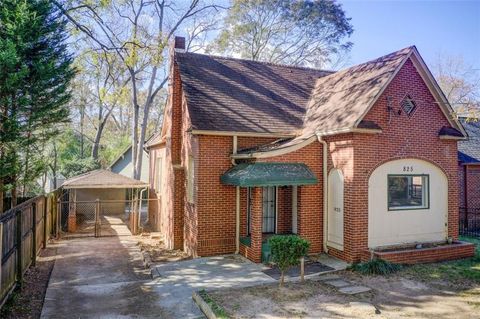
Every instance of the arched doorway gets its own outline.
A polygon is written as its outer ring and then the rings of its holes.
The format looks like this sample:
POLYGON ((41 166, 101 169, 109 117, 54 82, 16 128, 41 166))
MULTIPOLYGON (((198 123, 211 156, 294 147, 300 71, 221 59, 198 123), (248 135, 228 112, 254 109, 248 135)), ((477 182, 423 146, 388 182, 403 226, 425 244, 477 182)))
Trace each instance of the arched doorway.
POLYGON ((419 159, 402 159, 387 162, 375 169, 369 178, 368 213, 368 248, 419 242, 432 242, 444 240, 447 236, 448 198, 448 179, 442 170, 433 164, 419 159))

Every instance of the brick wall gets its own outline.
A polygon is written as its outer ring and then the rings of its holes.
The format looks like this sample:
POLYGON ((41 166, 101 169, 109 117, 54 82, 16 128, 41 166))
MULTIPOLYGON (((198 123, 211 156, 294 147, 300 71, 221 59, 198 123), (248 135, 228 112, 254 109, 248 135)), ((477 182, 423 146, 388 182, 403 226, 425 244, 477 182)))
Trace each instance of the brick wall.
MULTIPOLYGON (((391 251, 387 252, 374 252, 373 255, 376 257, 393 263, 402 264, 430 263, 434 262, 459 259, 472 257, 474 255, 475 247, 472 243, 459 242, 452 245, 447 245, 430 248, 415 249, 391 251)), ((372 254, 368 249, 362 252, 361 261, 369 261, 372 254)))
MULTIPOLYGON (((332 253, 348 261, 356 261, 360 259, 361 254, 368 246, 368 179, 372 172, 380 165, 391 160, 405 158, 413 158, 422 159, 432 163, 444 171, 448 179, 449 196, 448 201, 448 235, 454 238, 458 238, 458 192, 457 149, 456 140, 439 140, 438 132, 442 126, 449 125, 447 119, 440 109, 411 61, 408 60, 365 117, 365 120, 375 121, 384 131, 377 135, 361 134, 346 135, 342 142, 346 145, 351 142, 354 148, 349 150, 352 158, 340 160, 331 155, 332 162, 337 161, 341 167, 348 167, 348 172, 344 172, 345 179, 344 252, 332 249, 332 253), (403 112, 399 116, 400 103, 406 94, 410 94, 417 105, 416 111, 409 116, 403 112), (395 113, 390 115, 387 109, 387 97, 390 97, 395 113), (353 159, 353 171, 350 163, 353 159)), ((333 138, 337 144, 341 136, 337 136, 328 139, 330 150, 336 149, 337 145, 332 146, 333 138)))
POLYGON ((459 177, 459 199, 460 207, 466 207, 470 210, 480 210, 480 165, 460 165, 458 173, 459 177), (467 176, 467 183, 465 186, 465 169, 467 176), (467 202, 465 205, 465 193, 466 192, 467 202))

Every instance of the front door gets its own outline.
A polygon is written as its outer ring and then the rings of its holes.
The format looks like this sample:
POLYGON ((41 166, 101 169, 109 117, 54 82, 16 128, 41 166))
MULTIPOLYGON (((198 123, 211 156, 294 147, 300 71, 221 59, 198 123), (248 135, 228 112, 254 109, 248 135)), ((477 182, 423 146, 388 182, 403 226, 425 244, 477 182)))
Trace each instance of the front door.
POLYGON ((262 232, 264 233, 275 233, 276 227, 276 187, 263 187, 263 209, 262 232))
POLYGON ((333 169, 328 176, 328 212, 327 235, 327 244, 332 247, 343 251, 344 224, 343 226, 344 210, 344 181, 342 172, 337 169, 333 169))

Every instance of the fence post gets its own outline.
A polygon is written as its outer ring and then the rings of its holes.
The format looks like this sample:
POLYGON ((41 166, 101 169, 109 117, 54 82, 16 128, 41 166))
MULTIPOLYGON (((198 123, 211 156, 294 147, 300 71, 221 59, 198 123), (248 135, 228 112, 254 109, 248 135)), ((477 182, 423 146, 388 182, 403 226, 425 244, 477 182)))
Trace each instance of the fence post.
POLYGON ((58 240, 59 236, 59 227, 60 223, 61 207, 60 199, 57 199, 57 208, 55 216, 55 236, 58 240))
POLYGON ((47 217, 48 201, 48 197, 46 196, 44 196, 43 213, 43 246, 42 244, 43 249, 45 249, 47 245, 47 222, 48 218, 47 217))
POLYGON ((32 205, 32 266, 36 266, 37 245, 37 222, 36 218, 37 214, 37 206, 36 202, 33 202, 32 205))
POLYGON ((16 240, 17 268, 17 282, 21 288, 22 285, 23 279, 23 270, 22 263, 23 265, 22 254, 22 212, 21 210, 16 212, 15 211, 17 220, 16 221, 16 240))
POLYGON ((4 287, 2 285, 2 280, 1 276, 2 272, 2 268, 3 252, 3 223, 0 223, 0 287, 4 287))
POLYGON ((100 235, 101 230, 100 219, 100 201, 97 197, 95 205, 95 237, 99 237, 101 234, 100 235))

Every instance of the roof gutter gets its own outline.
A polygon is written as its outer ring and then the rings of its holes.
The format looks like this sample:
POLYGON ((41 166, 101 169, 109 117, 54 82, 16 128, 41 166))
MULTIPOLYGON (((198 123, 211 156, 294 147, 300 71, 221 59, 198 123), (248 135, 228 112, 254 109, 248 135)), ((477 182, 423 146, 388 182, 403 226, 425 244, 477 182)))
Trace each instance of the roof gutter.
POLYGON ((296 132, 280 133, 257 132, 248 132, 226 131, 203 130, 202 130, 193 129, 189 131, 194 135, 206 135, 223 136, 227 136, 250 137, 262 137, 283 138, 291 138, 297 136, 296 132))

